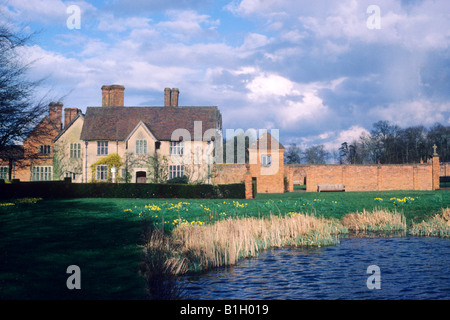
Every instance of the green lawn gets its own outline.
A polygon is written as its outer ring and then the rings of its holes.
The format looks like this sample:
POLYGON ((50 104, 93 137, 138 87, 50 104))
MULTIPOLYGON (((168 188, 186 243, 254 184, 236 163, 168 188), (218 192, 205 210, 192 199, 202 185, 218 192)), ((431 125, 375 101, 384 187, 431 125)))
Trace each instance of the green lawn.
POLYGON ((17 201, 0 201, 0 299, 146 299, 144 282, 137 272, 140 259, 144 220, 157 227, 165 226, 166 231, 181 223, 201 224, 231 217, 253 216, 257 217, 269 214, 285 214, 289 212, 307 212, 340 219, 347 213, 378 207, 401 211, 405 214, 408 223, 419 222, 439 212, 442 207, 450 207, 450 191, 391 191, 387 192, 357 192, 262 194, 253 200, 155 199, 87 199, 65 200, 42 200, 35 203, 21 203, 17 201), (81 290, 68 290, 66 286, 67 277, 66 268, 70 265, 78 265, 81 270, 81 290))

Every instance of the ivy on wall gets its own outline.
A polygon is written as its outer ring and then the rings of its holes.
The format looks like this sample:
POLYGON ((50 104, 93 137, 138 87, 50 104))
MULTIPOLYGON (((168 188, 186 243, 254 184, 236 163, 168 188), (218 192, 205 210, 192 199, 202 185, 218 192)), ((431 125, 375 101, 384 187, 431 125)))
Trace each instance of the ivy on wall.
POLYGON ((118 177, 120 170, 124 163, 118 153, 114 153, 102 158, 90 166, 92 174, 92 178, 91 182, 105 182, 103 181, 99 181, 96 179, 97 175, 97 166, 102 165, 106 165, 108 174, 107 177, 107 182, 112 182, 112 180, 111 169, 114 165, 116 169, 116 181, 118 181, 118 177))

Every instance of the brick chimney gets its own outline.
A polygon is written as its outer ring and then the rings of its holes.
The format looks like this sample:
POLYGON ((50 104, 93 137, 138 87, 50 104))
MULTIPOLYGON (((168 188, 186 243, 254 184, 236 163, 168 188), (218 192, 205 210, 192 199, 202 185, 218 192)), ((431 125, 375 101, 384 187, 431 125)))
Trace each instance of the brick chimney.
POLYGON ((124 106, 124 90, 125 90, 124 86, 120 85, 105 85, 101 87, 102 93, 102 106, 105 107, 120 106, 124 106))
POLYGON ((178 107, 179 94, 179 90, 178 88, 174 88, 172 89, 171 106, 174 107, 178 107))
POLYGON ((164 106, 171 106, 171 89, 169 88, 165 88, 164 91, 164 106))
POLYGON ((49 118, 51 122, 55 121, 56 117, 56 107, 55 109, 56 105, 55 102, 50 102, 49 105, 49 118))
POLYGON ((56 115, 55 120, 57 125, 59 129, 62 129, 62 114, 63 104, 62 102, 58 102, 55 104, 56 108, 56 115))
POLYGON ((71 121, 76 117, 79 112, 81 112, 82 111, 77 108, 65 108, 64 111, 64 128, 67 128, 71 121))

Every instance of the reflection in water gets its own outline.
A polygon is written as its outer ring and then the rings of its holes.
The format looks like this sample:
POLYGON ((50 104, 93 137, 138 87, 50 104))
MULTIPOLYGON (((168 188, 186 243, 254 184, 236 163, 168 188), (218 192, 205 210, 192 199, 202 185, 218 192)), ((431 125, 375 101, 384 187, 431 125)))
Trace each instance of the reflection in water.
POLYGON ((263 252, 256 258, 243 260, 235 266, 210 271, 206 273, 186 276, 181 280, 186 288, 188 299, 268 299, 295 300, 308 299, 450 299, 450 240, 437 238, 411 237, 378 237, 374 238, 356 237, 341 239, 340 245, 320 248, 295 248, 273 249, 263 252), (381 288, 369 290, 367 286, 367 281, 371 274, 367 274, 367 268, 372 265, 378 265, 381 273, 381 288))

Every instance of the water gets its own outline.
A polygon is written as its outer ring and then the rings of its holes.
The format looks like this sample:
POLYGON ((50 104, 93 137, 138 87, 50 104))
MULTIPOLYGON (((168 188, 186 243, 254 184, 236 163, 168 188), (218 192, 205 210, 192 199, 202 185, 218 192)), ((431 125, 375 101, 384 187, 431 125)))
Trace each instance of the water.
POLYGON ((328 300, 343 299, 361 300, 370 299, 409 300, 413 299, 428 300, 450 299, 450 240, 438 238, 410 237, 369 238, 343 238, 339 245, 321 248, 297 248, 273 249, 262 252, 257 258, 243 260, 233 267, 221 268, 201 274, 185 276, 181 281, 185 287, 188 299, 207 299, 211 300, 234 299, 250 300, 254 299, 265 300, 290 300, 311 299, 328 300), (368 289, 367 280, 373 275, 366 272, 371 264, 380 267, 380 289, 368 289))

